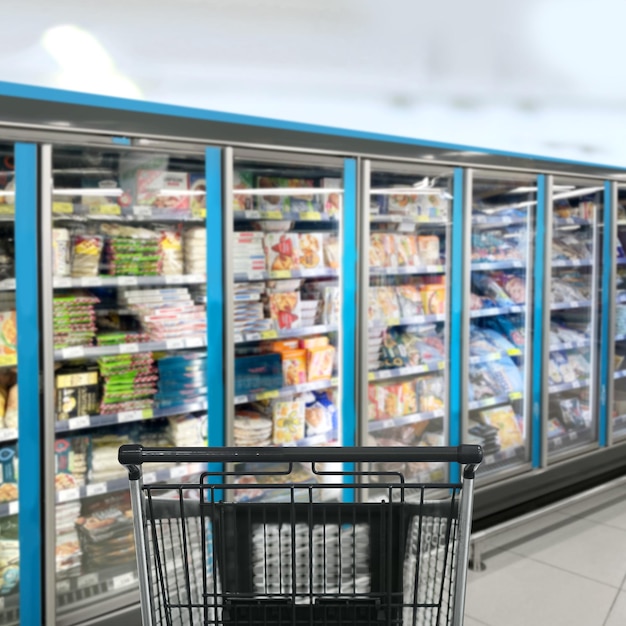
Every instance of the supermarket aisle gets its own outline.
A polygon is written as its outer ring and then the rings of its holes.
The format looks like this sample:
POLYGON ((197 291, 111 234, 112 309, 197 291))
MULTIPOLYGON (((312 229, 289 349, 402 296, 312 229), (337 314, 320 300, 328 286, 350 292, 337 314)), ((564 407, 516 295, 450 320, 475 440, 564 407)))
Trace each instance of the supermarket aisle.
POLYGON ((626 622, 626 489, 622 486, 606 505, 599 506, 593 502, 576 503, 546 517, 549 527, 535 533, 527 527, 523 538, 510 536, 490 545, 485 561, 487 568, 481 572, 470 572, 467 593, 465 626, 623 626, 626 622))

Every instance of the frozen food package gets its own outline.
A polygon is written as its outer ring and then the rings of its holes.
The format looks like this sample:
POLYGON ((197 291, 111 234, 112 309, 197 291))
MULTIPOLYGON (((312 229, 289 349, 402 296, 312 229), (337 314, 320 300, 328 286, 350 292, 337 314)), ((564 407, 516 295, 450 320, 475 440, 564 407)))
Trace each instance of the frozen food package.
POLYGON ((324 267, 324 238, 322 234, 316 233, 299 234, 299 266, 303 269, 318 269, 324 267))
POLYGON ((17 429, 18 425, 19 410, 18 405, 18 385, 15 384, 9 388, 7 398, 4 420, 4 427, 10 429, 17 429))
POLYGON ((98 276, 99 272, 100 259, 103 248, 103 238, 97 235, 77 234, 72 237, 72 248, 71 273, 73 277, 93 277, 98 276))
POLYGON ((269 295, 270 316, 280 330, 301 327, 301 317, 300 296, 300 292, 286 292, 284 293, 274 293, 269 295))
POLYGON ((440 247, 439 236, 434 235, 417 236, 417 243, 419 252, 420 265, 438 265, 440 262, 440 247))
POLYGON ((0 448, 0 477, 1 481, 0 486, 0 502, 8 502, 18 500, 18 463, 16 447, 8 445, 0 448))
POLYGON ((305 400, 299 398, 292 400, 274 400, 272 403, 273 427, 273 443, 277 445, 282 445, 295 442, 304 438, 305 434, 305 400))
MULTIPOLYGON (((323 205, 323 212, 332 217, 336 217, 341 214, 342 204, 342 193, 327 193, 322 195, 323 205)), ((340 190, 343 186, 342 180, 339 178, 323 178, 320 182, 320 187, 340 190)))
POLYGON ((165 209, 173 211, 185 211, 189 209, 189 173, 157 170, 138 170, 137 175, 137 204, 150 206, 159 209, 165 209))
POLYGON ((418 247, 417 238, 415 235, 404 234, 400 235, 395 235, 395 246, 398 262, 398 266, 403 267, 415 267, 420 265, 420 259, 418 247))
POLYGON ((265 233, 264 244, 267 268, 269 272, 296 269, 300 268, 300 260, 301 256, 299 235, 296 233, 265 233))
POLYGON ((396 292, 398 300, 400 312, 400 316, 403 318, 409 318, 419 316, 424 314, 422 298, 419 288, 415 285, 408 284, 396 287, 396 292))
POLYGON ((339 242, 337 236, 330 234, 324 236, 323 244, 324 250, 324 262, 325 266, 331 269, 339 269, 339 242))
POLYGON ((52 251, 53 255, 52 264, 54 277, 65 277, 69 276, 71 272, 70 257, 70 230, 63 228, 52 228, 52 251))
POLYGON ((17 352, 17 338, 16 315, 16 311, 0 311, 0 356, 16 356, 17 352))
POLYGON ((337 408, 325 391, 306 394, 305 399, 305 416, 306 436, 309 437, 314 435, 326 433, 337 428, 337 408))
POLYGON ((281 351, 284 385, 289 386, 298 385, 306 382, 307 372, 307 351, 304 349, 295 349, 291 350, 285 350, 281 351))
POLYGON ((329 379, 332 375, 335 355, 335 348, 332 346, 313 348, 307 351, 307 381, 312 382, 319 380, 329 379))
POLYGON ((323 287, 324 300, 323 323, 327 325, 335 325, 339 323, 339 288, 336 286, 323 287))
POLYGON ((445 285, 427 284, 422 284, 420 288, 420 293, 422 297, 423 308, 426 315, 439 315, 445 313, 446 301, 446 289, 445 285))
POLYGON ((498 429, 498 436, 502 450, 515 447, 523 446, 524 442, 523 438, 514 409, 511 405, 505 405, 480 411, 481 418, 488 424, 498 429))
POLYGON ((19 566, 20 562, 19 541, 19 528, 17 515, 0 518, 0 595, 7 595, 13 593, 19 583, 19 566))
POLYGON ((244 211, 252 209, 252 196, 248 194, 237 194, 235 190, 251 189, 254 185, 254 176, 251 172, 241 171, 236 169, 233 173, 233 211, 244 211))
POLYGON ((369 263, 370 267, 397 267, 397 257, 395 247, 395 241, 393 235, 382 233, 374 233, 370 234, 369 263))
POLYGON ((189 175, 190 191, 190 206, 192 213, 199 211, 206 208, 206 179, 204 174, 192 173, 189 175))
POLYGON ((450 198, 443 191, 439 193, 425 194, 421 194, 417 196, 417 200, 416 211, 418 215, 435 219, 447 219, 449 215, 450 198))
POLYGON ((183 273, 183 248, 181 236, 179 232, 162 230, 160 234, 159 245, 159 267, 161 275, 179 275, 183 273))
MULTIPOLYGON (((400 193, 387 196, 387 213, 401 215, 415 215, 417 212, 417 203, 418 205, 417 195, 410 195, 406 193, 400 193)), ((404 185, 400 185, 399 188, 404 188, 404 185)))

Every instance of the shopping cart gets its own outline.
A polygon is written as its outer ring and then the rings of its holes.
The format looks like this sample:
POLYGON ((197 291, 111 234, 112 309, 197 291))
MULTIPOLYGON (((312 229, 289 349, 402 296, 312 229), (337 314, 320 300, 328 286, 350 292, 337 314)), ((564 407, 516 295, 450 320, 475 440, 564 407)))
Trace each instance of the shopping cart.
POLYGON ((463 617, 475 470, 483 458, 480 446, 413 448, 146 448, 138 445, 121 446, 118 459, 129 471, 143 626, 168 625, 244 626, 434 625, 463 625, 463 617), (142 463, 166 463, 206 463, 209 469, 191 483, 143 485, 142 463), (464 464, 461 483, 427 484, 409 481, 411 468, 428 463, 464 464), (405 464, 405 471, 398 471, 398 464, 405 464))

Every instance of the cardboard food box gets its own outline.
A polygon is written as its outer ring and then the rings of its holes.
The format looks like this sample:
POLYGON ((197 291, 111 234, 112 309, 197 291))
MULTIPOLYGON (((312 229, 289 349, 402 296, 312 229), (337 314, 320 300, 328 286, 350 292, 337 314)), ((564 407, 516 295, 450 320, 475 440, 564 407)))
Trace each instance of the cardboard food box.
POLYGON ((166 209, 175 211, 188 210, 190 205, 189 200, 189 174, 182 172, 172 172, 157 170, 138 170, 137 175, 137 204, 160 209, 166 209))
POLYGON ((96 368, 77 370, 72 369, 60 370, 56 375, 56 411, 58 420, 66 420, 73 417, 89 415, 98 413, 99 374, 96 368))

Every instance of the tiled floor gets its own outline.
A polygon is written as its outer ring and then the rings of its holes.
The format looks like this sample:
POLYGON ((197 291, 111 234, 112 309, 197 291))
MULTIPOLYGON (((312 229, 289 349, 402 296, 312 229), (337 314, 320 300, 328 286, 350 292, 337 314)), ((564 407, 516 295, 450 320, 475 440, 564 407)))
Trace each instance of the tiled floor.
POLYGON ((544 526, 541 532, 528 526, 512 535, 491 541, 485 557, 486 570, 479 572, 470 572, 468 581, 465 626, 626 626, 626 490, 623 486, 611 493, 611 502, 600 505, 592 499, 574 504, 551 514, 541 522, 544 526), (546 519, 550 527, 544 528, 546 519))

